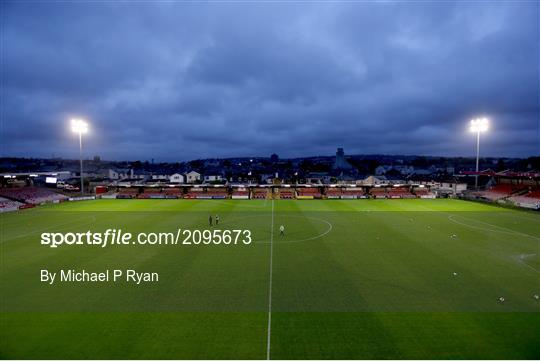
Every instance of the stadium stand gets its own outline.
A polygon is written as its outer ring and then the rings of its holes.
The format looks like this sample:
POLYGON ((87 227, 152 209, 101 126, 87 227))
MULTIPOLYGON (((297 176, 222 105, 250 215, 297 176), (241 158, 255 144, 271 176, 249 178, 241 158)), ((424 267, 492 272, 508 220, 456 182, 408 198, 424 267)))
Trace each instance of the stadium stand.
POLYGON ((523 195, 515 195, 508 198, 511 201, 516 205, 525 208, 540 209, 540 189, 534 189, 523 195))
POLYGON ((189 189, 188 189, 187 193, 184 196, 185 199, 195 199, 199 198, 200 194, 202 194, 204 190, 201 188, 197 187, 193 187, 189 189))
POLYGON ((196 187, 192 187, 194 188, 189 189, 187 193, 183 198, 192 199, 224 199, 228 198, 228 192, 226 188, 209 188, 206 190, 202 188, 196 187))
POLYGON ((142 193, 141 192, 138 196, 139 199, 163 199, 165 198, 165 194, 161 192, 161 188, 145 188, 142 193))
POLYGON ((529 193, 525 196, 529 198, 540 199, 540 189, 536 189, 529 192, 529 193))
POLYGON ((139 192, 137 188, 120 188, 117 195, 117 199, 126 199, 137 198, 137 196, 139 192))
POLYGON ((297 191, 297 199, 320 199, 322 196, 319 188, 311 187, 308 187, 304 188, 298 188, 297 191))
POLYGON ((165 198, 170 199, 174 199, 181 198, 182 196, 182 190, 179 188, 165 188, 163 191, 165 198))
POLYGON ((278 199, 294 199, 295 197, 295 193, 294 189, 288 188, 279 188, 278 193, 278 199))
POLYGON ((386 190, 386 188, 380 187, 375 187, 370 189, 369 193, 372 197, 377 199, 384 198, 388 198, 389 196, 389 195, 386 190))
POLYGON ((373 187, 368 193, 374 198, 389 198, 393 199, 412 198, 416 198, 416 195, 411 192, 408 187, 373 187))
POLYGON ((254 188, 252 191, 252 199, 266 199, 268 194, 268 189, 266 188, 254 188))
POLYGON ((16 201, 0 197, 0 213, 5 212, 14 211, 19 209, 19 207, 23 205, 23 203, 16 201))
POLYGON ((432 191, 428 188, 422 187, 415 187, 412 192, 416 197, 421 198, 434 198, 436 197, 435 193, 431 192, 432 191))
POLYGON ((416 196, 410 192, 408 187, 393 187, 388 189, 389 198, 394 198, 392 199, 399 198, 416 198, 416 196))
POLYGON ((39 204, 46 203, 63 201, 68 199, 68 197, 45 188, 27 187, 23 187, 21 188, 0 188, 0 196, 9 199, 30 204, 38 205, 39 204))
POLYGON ((366 194, 362 188, 352 187, 331 187, 326 190, 325 194, 327 199, 352 199, 365 198, 366 194))
POLYGON ((342 189, 342 193, 341 198, 344 199, 353 199, 364 198, 367 196, 362 188, 349 187, 347 188, 342 189))
POLYGON ((211 189, 209 188, 206 193, 211 199, 225 199, 229 197, 228 191, 227 188, 215 188, 211 189))
POLYGON ((240 187, 238 188, 234 188, 232 191, 231 199, 249 199, 249 190, 246 188, 240 187))
POLYGON ((514 192, 524 189, 521 187, 516 187, 509 184, 498 184, 485 191, 474 192, 476 196, 492 201, 496 201, 510 197, 514 192))
POLYGON ((118 195, 118 192, 114 190, 110 190, 105 193, 99 194, 99 197, 97 198, 108 199, 116 199, 118 195))
POLYGON ((331 187, 326 190, 326 198, 329 199, 340 199, 342 195, 342 189, 340 188, 331 187))

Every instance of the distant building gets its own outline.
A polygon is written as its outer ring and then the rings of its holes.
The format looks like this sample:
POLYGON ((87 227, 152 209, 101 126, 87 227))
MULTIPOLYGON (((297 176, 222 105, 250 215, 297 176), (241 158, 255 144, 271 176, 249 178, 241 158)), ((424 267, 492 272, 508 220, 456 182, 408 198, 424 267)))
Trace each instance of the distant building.
POLYGON ((201 174, 197 172, 193 171, 191 171, 186 174, 186 182, 189 183, 196 183, 200 181, 201 179, 201 174))
POLYGON ((171 176, 164 174, 152 174, 151 179, 154 180, 170 180, 170 178, 171 176))
POLYGON ((330 181, 331 177, 329 173, 327 172, 311 172, 309 173, 308 173, 305 179, 306 183, 309 184, 322 184, 327 183, 330 181))
POLYGON ((336 158, 333 167, 333 169, 346 170, 352 169, 353 168, 351 164, 345 159, 344 150, 343 148, 338 148, 336 154, 336 158))
POLYGON ((223 176, 219 174, 214 174, 216 175, 205 175, 204 178, 204 182, 218 182, 223 180, 223 176))
POLYGON ((169 176, 169 182, 172 183, 178 183, 176 184, 184 183, 184 177, 183 175, 178 173, 175 173, 169 176))
POLYGON ((279 160, 279 156, 277 154, 273 153, 270 157, 270 161, 274 163, 277 163, 279 160))
POLYGON ((400 165, 391 166, 393 165, 380 165, 382 166, 378 166, 375 170, 375 175, 384 175, 391 171, 394 171, 399 173, 403 175, 409 175, 414 173, 414 167, 412 166, 400 165))
POLYGON ((151 179, 151 175, 152 176, 150 172, 143 170, 140 169, 136 170, 132 170, 131 173, 132 173, 131 177, 132 179, 145 180, 151 179))
POLYGON ((120 180, 130 178, 134 177, 133 176, 133 170, 131 169, 126 169, 117 168, 113 169, 108 169, 106 175, 106 177, 112 180, 120 180))
POLYGON ((386 177, 382 176, 370 176, 363 180, 362 184, 365 185, 371 185, 369 186, 385 184, 387 183, 387 181, 386 177))

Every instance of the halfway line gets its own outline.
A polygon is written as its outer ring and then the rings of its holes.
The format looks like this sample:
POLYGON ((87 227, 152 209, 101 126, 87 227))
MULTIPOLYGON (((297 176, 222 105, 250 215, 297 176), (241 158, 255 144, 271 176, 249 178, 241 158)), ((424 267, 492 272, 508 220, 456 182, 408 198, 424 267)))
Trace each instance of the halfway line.
POLYGON ((271 324, 272 302, 272 284, 273 262, 273 244, 274 222, 274 201, 272 198, 271 221, 270 246, 269 284, 269 288, 268 313, 267 340, 267 360, 270 360, 271 338, 271 324))

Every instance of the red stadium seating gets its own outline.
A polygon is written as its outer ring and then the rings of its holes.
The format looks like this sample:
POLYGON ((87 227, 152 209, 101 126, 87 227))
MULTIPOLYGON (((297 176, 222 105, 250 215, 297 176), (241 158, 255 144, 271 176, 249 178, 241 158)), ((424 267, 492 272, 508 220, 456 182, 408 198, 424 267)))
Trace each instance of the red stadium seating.
POLYGON ((480 197, 493 201, 497 201, 497 200, 509 197, 515 190, 512 185, 508 184, 497 184, 489 189, 489 190, 477 192, 475 194, 480 197))
POLYGON ((127 199, 136 198, 139 192, 137 188, 120 188, 117 195, 117 198, 122 199, 127 199))
POLYGON ((297 190, 298 198, 308 198, 317 199, 321 198, 321 193, 319 188, 311 187, 307 187, 309 188, 298 188, 297 190))
POLYGON ((162 191, 167 195, 176 195, 178 196, 182 194, 181 189, 177 188, 166 188, 162 191))
POLYGON ((236 199, 249 199, 249 197, 250 193, 248 188, 240 187, 242 188, 233 188, 231 195, 231 198, 236 199))
POLYGON ((23 205, 23 203, 16 201, 0 197, 0 213, 9 211, 13 211, 19 209, 19 207, 23 205))
POLYGON ((142 199, 158 199, 165 198, 165 194, 161 192, 161 188, 145 188, 142 193, 137 196, 137 198, 142 199))
POLYGON ((209 188, 205 190, 201 188, 191 188, 184 197, 188 199, 223 199, 228 198, 228 192, 226 188, 209 188))
POLYGON ((535 189, 537 190, 533 190, 527 194, 526 193, 526 197, 537 199, 540 199, 540 189, 535 189))
POLYGON ((282 199, 294 199, 295 197, 295 193, 293 189, 287 188, 280 188, 279 191, 279 198, 282 199))
POLYGON ((26 203, 33 204, 37 204, 67 200, 68 198, 67 196, 57 193, 49 189, 44 188, 30 187, 25 187, 21 188, 0 188, 0 196, 13 200, 26 203))
POLYGON ((416 198, 416 195, 410 192, 408 187, 375 187, 370 189, 370 194, 375 198, 416 198))
POLYGON ((254 188, 252 192, 252 199, 265 199, 267 198, 268 190, 265 188, 254 188))
POLYGON ((341 198, 342 193, 342 189, 340 188, 328 188, 326 191, 326 197, 330 199, 337 199, 341 198))

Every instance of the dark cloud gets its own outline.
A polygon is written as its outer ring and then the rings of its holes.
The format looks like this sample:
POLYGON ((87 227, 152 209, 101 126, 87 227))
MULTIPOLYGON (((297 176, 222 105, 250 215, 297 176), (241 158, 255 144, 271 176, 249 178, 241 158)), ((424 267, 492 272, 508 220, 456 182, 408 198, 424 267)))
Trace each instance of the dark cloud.
POLYGON ((80 116, 91 121, 91 132, 85 139, 87 155, 98 154, 107 159, 132 159, 185 160, 193 158, 279 154, 283 157, 332 153, 340 145, 349 153, 368 153, 466 155, 473 153, 474 139, 466 130, 468 120, 478 114, 490 117, 493 129, 483 138, 482 153, 495 156, 527 156, 540 154, 539 4, 535 2, 413 3, 377 2, 339 3, 219 3, 27 2, 2 2, 2 155, 33 156, 77 156, 76 142, 68 127, 69 117, 80 116))

